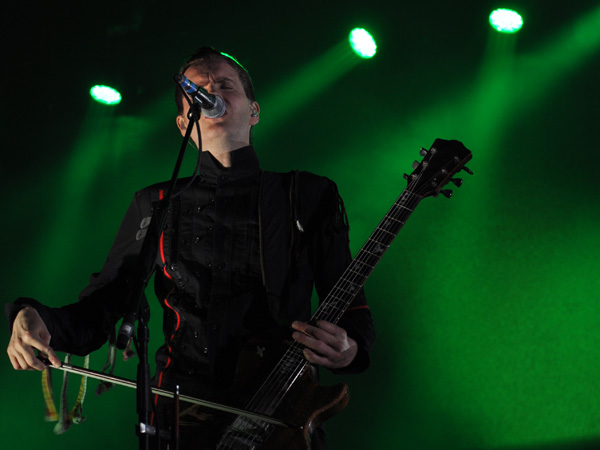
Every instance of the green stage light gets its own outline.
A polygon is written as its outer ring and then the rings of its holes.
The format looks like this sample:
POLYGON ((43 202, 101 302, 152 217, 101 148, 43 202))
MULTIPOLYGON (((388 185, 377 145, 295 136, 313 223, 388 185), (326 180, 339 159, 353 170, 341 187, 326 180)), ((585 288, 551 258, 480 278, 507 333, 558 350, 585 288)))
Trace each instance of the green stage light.
POLYGON ((90 94, 94 100, 107 105, 115 105, 121 102, 122 97, 120 93, 116 90, 108 86, 96 85, 90 89, 90 94))
POLYGON ((373 38, 369 32, 362 28, 355 28, 350 32, 349 41, 352 48, 354 52, 358 55, 363 58, 370 58, 374 56, 377 50, 377 46, 373 38))
POLYGON ((502 33, 515 33, 521 29, 523 25, 523 18, 515 11, 502 8, 503 9, 498 9, 492 12, 489 17, 489 21, 493 28, 502 33))

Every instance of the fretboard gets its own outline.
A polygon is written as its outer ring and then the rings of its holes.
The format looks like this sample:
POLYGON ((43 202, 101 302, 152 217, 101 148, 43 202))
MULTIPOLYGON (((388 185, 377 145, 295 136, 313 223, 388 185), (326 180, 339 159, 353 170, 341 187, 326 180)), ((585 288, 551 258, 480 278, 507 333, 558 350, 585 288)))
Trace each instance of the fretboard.
POLYGON ((405 189, 379 224, 350 264, 328 295, 322 302, 311 318, 312 321, 323 320, 336 324, 349 306, 364 284, 371 273, 418 204, 424 198, 405 189))
MULTIPOLYGON (((440 192, 448 198, 453 194, 451 190, 441 191, 450 180, 457 186, 462 185, 462 180, 451 177, 463 169, 468 173, 473 173, 464 166, 471 158, 471 152, 458 141, 449 141, 437 138, 429 151, 422 149, 420 154, 425 157, 420 163, 416 162, 413 166, 414 171, 410 176, 406 175, 408 186, 397 199, 383 219, 344 272, 340 278, 312 316, 311 322, 322 320, 337 324, 348 309, 381 258, 421 200, 428 196, 437 196, 440 192)), ((246 408, 269 416, 274 412, 293 385, 309 364, 303 355, 303 346, 294 340, 246 408)), ((246 430, 257 425, 255 421, 238 417, 231 430, 239 430, 243 437, 247 435, 246 430)), ((263 428, 266 437, 274 427, 266 424, 263 428)), ((234 448, 254 448, 253 446, 241 447, 234 448)))

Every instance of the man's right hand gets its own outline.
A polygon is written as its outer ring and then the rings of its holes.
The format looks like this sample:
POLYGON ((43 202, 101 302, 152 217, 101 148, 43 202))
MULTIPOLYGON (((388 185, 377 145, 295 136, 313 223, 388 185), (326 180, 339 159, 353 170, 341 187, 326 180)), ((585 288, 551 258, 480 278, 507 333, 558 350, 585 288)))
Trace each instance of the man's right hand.
POLYGON ((12 329, 12 335, 7 350, 8 355, 15 370, 44 370, 47 366, 36 357, 35 350, 39 350, 46 355, 54 367, 61 367, 61 361, 49 345, 51 338, 50 334, 45 324, 36 309, 28 306, 21 310, 17 315, 14 321, 12 329))

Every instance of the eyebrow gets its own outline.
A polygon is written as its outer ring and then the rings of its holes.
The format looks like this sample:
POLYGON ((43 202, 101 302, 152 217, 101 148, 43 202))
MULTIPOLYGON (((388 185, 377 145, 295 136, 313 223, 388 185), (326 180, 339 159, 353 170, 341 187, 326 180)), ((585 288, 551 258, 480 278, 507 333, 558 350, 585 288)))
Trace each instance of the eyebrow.
MULTIPOLYGON (((235 80, 233 78, 226 76, 221 76, 217 77, 214 77, 214 82, 217 83, 230 82, 234 84, 235 84, 235 80)), ((209 82, 210 82, 210 76, 208 76, 204 75, 204 79, 201 84, 205 84, 209 82)))
POLYGON ((224 76, 225 77, 219 77, 215 78, 215 82, 222 82, 227 81, 234 82, 234 80, 232 78, 224 76))
MULTIPOLYGON (((236 80, 233 78, 226 75, 221 75, 223 76, 215 76, 213 79, 215 83, 219 83, 228 82, 235 84, 236 80)), ((210 82, 211 77, 211 73, 209 71, 201 73, 204 79, 199 83, 202 85, 206 84, 206 83, 210 82)), ((241 80, 240 83, 241 85, 241 80)))

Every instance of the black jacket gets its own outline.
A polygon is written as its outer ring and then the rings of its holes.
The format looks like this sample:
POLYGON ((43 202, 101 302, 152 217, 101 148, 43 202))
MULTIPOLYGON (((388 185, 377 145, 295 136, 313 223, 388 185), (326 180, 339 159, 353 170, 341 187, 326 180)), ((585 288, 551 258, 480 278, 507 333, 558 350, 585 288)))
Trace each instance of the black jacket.
MULTIPOLYGON (((344 209, 335 184, 329 179, 305 172, 278 173, 260 171, 253 149, 249 148, 235 151, 230 175, 256 183, 258 188, 258 211, 261 276, 271 318, 275 324, 283 329, 288 328, 293 320, 308 320, 311 313, 311 296, 314 285, 321 300, 326 296, 351 260, 348 239, 348 227, 344 209)), ((123 314, 130 287, 128 279, 134 268, 152 210, 166 188, 165 182, 147 188, 137 193, 123 221, 102 271, 92 275, 89 286, 82 291, 79 302, 59 308, 48 308, 31 299, 20 298, 8 313, 12 316, 19 307, 28 304, 38 309, 52 336, 51 345, 55 350, 84 355, 102 346, 112 334, 116 323, 123 314)), ((155 289, 164 311, 164 345, 157 354, 157 373, 166 389, 175 378, 199 376, 206 361, 213 365, 208 347, 210 330, 206 331, 203 339, 198 340, 198 330, 207 325, 199 319, 195 306, 194 275, 189 267, 177 260, 179 240, 177 222, 183 213, 175 201, 170 211, 167 229, 162 238, 156 261, 155 289)), ((375 338, 373 323, 362 289, 339 323, 358 344, 358 355, 351 365, 340 372, 360 372, 369 365, 369 354, 375 338)), ((185 186, 189 180, 183 179, 179 186, 185 186)), ((207 395, 200 389, 197 394, 207 395)))

